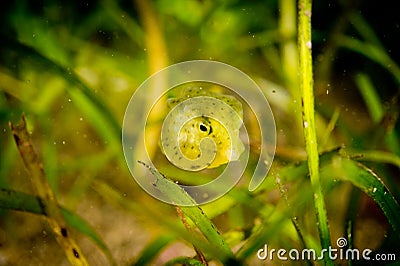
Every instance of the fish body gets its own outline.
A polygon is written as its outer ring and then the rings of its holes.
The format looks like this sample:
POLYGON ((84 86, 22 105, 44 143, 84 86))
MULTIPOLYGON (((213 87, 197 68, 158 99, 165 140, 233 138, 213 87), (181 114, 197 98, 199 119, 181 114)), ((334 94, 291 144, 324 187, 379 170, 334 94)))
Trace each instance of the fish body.
POLYGON ((216 93, 199 87, 190 87, 182 91, 180 97, 169 98, 167 101, 169 112, 164 122, 161 137, 162 151, 173 164, 185 170, 196 171, 206 168, 214 168, 232 161, 238 160, 244 149, 243 143, 239 137, 239 130, 243 123, 243 110, 241 102, 237 100, 234 96, 216 93))

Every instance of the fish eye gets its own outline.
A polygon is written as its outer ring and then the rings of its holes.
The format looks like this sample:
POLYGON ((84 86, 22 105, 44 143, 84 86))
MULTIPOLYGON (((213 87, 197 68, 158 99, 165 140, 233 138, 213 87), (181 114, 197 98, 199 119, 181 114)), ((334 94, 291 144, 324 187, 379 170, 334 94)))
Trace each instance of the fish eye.
POLYGON ((208 129, 205 125, 201 123, 199 127, 199 129, 203 132, 207 132, 208 130, 208 129))
POLYGON ((211 125, 206 125, 202 123, 200 123, 199 127, 200 131, 204 132, 208 132, 208 136, 209 135, 213 132, 213 129, 211 125))

